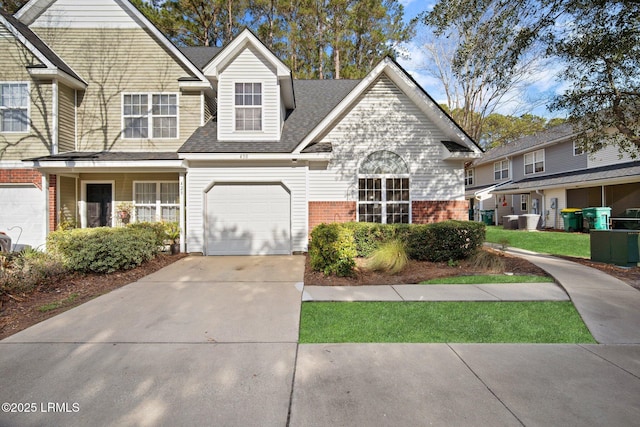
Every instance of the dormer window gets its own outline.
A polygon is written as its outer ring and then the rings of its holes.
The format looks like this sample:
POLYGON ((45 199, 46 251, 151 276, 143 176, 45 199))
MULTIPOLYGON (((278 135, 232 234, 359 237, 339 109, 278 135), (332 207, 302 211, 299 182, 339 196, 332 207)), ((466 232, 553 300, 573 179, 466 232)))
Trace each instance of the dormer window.
POLYGON ((262 131, 262 83, 235 83, 235 127, 236 131, 262 131))

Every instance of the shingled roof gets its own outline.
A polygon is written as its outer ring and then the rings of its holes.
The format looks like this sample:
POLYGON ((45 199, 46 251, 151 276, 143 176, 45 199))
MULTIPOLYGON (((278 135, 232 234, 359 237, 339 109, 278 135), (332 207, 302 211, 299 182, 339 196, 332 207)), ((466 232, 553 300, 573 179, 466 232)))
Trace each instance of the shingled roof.
POLYGON ((223 49, 219 47, 179 47, 179 50, 197 67, 201 70, 223 49))
POLYGON ((77 80, 86 84, 86 82, 79 76, 52 50, 28 27, 11 15, 1 9, 0 10, 0 15, 13 27, 36 49, 52 64, 57 68, 77 80))
MULTIPOLYGON (((281 139, 277 141, 234 142, 217 140, 217 122, 212 120, 196 130, 193 134, 177 152, 184 153, 291 153, 298 145, 347 95, 361 80, 294 80, 294 88, 296 100, 296 108, 288 113, 283 126, 281 139)), ((322 147, 324 151, 327 147, 322 147)))

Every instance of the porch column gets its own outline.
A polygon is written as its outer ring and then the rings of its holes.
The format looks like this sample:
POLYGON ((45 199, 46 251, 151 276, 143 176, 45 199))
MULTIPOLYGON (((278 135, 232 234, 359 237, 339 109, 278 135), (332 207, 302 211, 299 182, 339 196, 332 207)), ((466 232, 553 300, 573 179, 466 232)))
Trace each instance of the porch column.
POLYGON ((185 172, 179 172, 179 207, 180 205, 179 214, 180 240, 180 252, 184 253, 186 250, 186 236, 185 217, 186 219, 185 210, 185 172))

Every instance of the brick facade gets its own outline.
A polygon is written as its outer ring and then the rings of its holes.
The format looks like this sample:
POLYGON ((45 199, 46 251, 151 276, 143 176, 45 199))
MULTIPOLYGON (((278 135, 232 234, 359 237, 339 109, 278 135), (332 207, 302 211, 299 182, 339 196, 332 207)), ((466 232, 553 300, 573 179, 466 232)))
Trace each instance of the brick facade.
POLYGON ((468 203, 465 199, 461 201, 412 201, 412 222, 417 224, 438 222, 448 220, 468 220, 468 203))
POLYGON ((42 177, 41 173, 34 169, 0 169, 0 183, 12 183, 21 184, 30 183, 34 184, 37 188, 42 189, 42 177))
POLYGON ((58 224, 57 205, 57 198, 56 194, 57 186, 57 175, 49 175, 49 186, 48 190, 49 194, 49 208, 48 212, 49 228, 50 231, 56 230, 58 224))
POLYGON ((330 201, 328 202, 309 202, 308 206, 309 210, 309 215, 308 219, 309 225, 309 233, 316 226, 322 223, 341 222, 356 221, 356 201, 330 201))

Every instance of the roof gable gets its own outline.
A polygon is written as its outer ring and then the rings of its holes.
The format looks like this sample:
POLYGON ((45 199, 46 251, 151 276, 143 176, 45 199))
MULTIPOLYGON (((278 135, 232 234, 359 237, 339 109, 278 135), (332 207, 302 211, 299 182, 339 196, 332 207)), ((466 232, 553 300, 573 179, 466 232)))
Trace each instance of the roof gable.
POLYGON ((44 69, 32 69, 32 74, 49 77, 57 77, 64 81, 72 87, 79 88, 84 88, 88 84, 44 42, 24 24, 14 17, 1 10, 0 11, 0 23, 27 49, 44 65, 44 69))
MULTIPOLYGON (((132 4, 127 0, 30 0, 14 16, 27 26, 34 25, 48 27, 104 28, 142 28, 148 30, 154 38, 180 63, 200 81, 198 88, 210 88, 210 83, 198 66, 195 65, 169 40, 132 4), (71 19, 74 15, 78 19, 71 19)), ((193 82, 188 82, 189 87, 195 87, 193 82)))
POLYGON ((470 152, 478 155, 483 151, 464 131, 408 74, 403 68, 388 56, 382 60, 330 113, 326 115, 323 119, 301 142, 294 152, 300 152, 313 143, 324 133, 335 125, 345 113, 354 106, 360 96, 364 94, 379 77, 384 74, 413 102, 417 105, 422 112, 427 117, 439 128, 448 139, 463 147, 467 148, 470 152))

